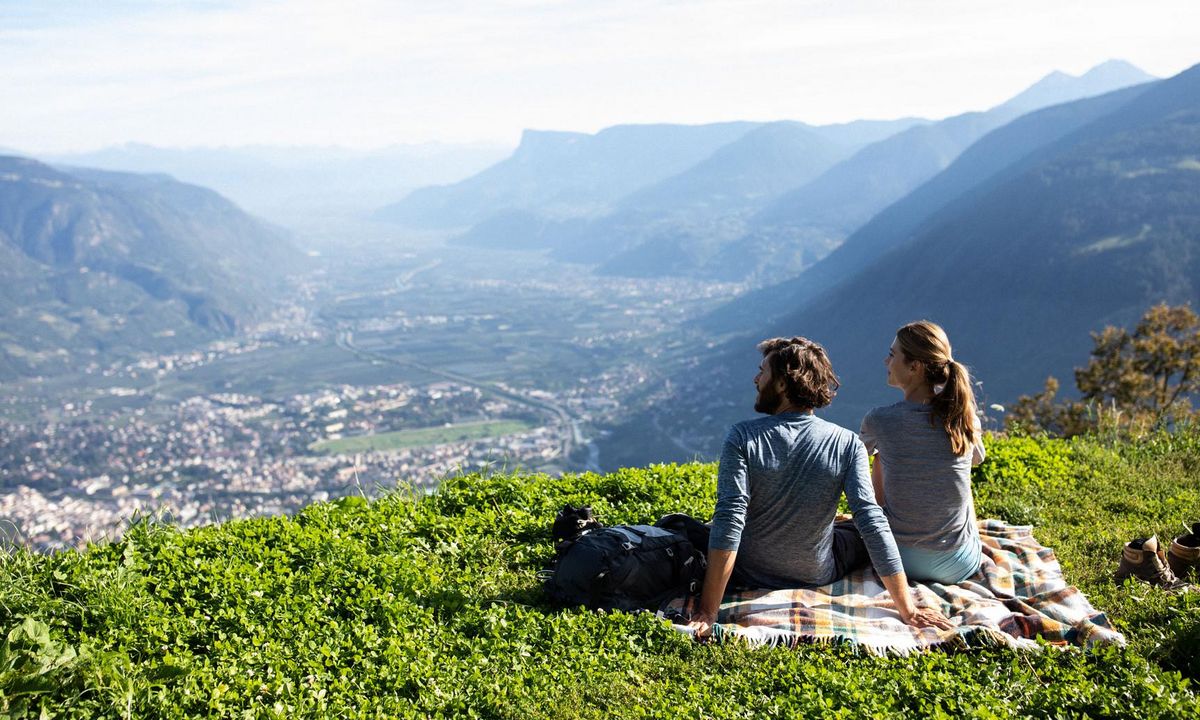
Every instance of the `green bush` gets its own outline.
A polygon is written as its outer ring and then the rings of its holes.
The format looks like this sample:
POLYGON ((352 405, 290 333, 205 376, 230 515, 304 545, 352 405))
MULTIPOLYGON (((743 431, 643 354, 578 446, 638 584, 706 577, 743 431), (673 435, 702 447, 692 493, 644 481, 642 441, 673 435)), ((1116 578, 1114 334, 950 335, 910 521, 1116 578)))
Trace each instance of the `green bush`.
POLYGON ((977 493, 986 491, 1001 481, 1008 487, 1026 486, 1040 490, 1057 489, 1078 480, 1080 469, 1073 459, 1073 453, 1069 442, 1047 438, 1017 437, 1001 439, 988 434, 985 438, 987 462, 977 465, 972 474, 977 493))
POLYGON ((1042 522, 1041 504, 1044 499, 1081 480, 1081 468, 1074 460, 1072 448, 1069 443, 1047 438, 1013 437, 1000 440, 990 435, 984 438, 988 461, 975 467, 972 474, 977 510, 981 516, 998 518, 1013 524, 1038 525, 1042 522))
POLYGON ((563 503, 590 504, 607 524, 649 522, 673 510, 708 518, 715 498, 715 466, 699 464, 655 466, 603 475, 475 475, 448 479, 434 495, 397 491, 371 503, 356 497, 312 506, 294 517, 246 520, 184 531, 145 520, 132 526, 122 541, 44 556, 21 551, 0 558, 0 717, 351 717, 609 718, 614 717, 1195 717, 1200 708, 1195 689, 1196 603, 1139 586, 1118 587, 1109 582, 1122 539, 1136 528, 1165 533, 1181 514, 1200 519, 1195 443, 1125 448, 1088 441, 989 440, 990 460, 975 475, 981 516, 1014 498, 1029 505, 1042 520, 1037 537, 1055 548, 1068 573, 1130 638, 1129 647, 1092 652, 1017 653, 1001 649, 874 658, 844 647, 748 648, 736 643, 699 646, 652 615, 559 610, 544 604, 537 574, 551 559, 549 523, 563 503))

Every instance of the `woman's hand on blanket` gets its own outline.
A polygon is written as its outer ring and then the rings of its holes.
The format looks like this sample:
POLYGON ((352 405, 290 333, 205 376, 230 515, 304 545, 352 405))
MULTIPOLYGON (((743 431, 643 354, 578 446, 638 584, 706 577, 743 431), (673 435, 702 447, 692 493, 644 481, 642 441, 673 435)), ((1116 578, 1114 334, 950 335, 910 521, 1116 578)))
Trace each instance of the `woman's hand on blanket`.
POLYGON ((952 628, 954 626, 947 617, 939 610, 930 608, 916 607, 914 606, 907 615, 902 611, 900 612, 902 620, 907 624, 914 627, 935 627, 943 630, 952 628))
POLYGON ((687 626, 697 640, 703 640, 709 638, 712 633, 712 627, 716 622, 716 614, 699 611, 692 614, 691 619, 687 626))

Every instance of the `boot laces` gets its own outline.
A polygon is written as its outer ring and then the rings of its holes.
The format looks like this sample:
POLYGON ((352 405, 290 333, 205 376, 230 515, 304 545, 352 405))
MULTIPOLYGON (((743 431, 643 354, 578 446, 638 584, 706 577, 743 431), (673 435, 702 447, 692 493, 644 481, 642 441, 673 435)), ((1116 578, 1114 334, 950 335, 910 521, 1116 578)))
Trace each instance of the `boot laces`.
POLYGON ((1155 553, 1157 569, 1154 575, 1154 579, 1163 584, 1171 584, 1178 581, 1167 562, 1166 554, 1161 550, 1155 553))

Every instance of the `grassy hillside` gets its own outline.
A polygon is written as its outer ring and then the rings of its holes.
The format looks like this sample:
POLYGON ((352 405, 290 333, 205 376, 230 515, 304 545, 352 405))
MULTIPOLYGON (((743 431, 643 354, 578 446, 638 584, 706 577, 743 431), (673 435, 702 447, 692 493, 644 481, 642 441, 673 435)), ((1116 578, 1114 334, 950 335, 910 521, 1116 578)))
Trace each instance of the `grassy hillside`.
POLYGON ((697 645, 652 616, 549 609, 541 598, 537 573, 551 558, 548 525, 563 502, 591 502, 605 523, 647 522, 673 510, 708 516, 714 499, 714 466, 684 465, 555 478, 519 474, 454 478, 429 497, 398 492, 370 503, 356 497, 310 507, 295 517, 238 521, 184 532, 147 522, 136 524, 122 541, 54 555, 0 554, 0 629, 9 640, 0 649, 0 716, 35 717, 645 717, 1080 716, 1195 717, 1200 711, 1200 594, 1173 597, 1141 586, 1110 584, 1122 542, 1138 535, 1174 536, 1185 521, 1200 520, 1200 432, 1127 444, 1095 440, 990 439, 990 460, 976 471, 979 514, 1037 524, 1036 537, 1057 550, 1069 582, 1079 585, 1129 639, 1129 647, 1087 653, 1049 648, 1037 654, 992 649, 894 658, 865 657, 847 648, 816 646, 752 650, 738 645, 697 645))

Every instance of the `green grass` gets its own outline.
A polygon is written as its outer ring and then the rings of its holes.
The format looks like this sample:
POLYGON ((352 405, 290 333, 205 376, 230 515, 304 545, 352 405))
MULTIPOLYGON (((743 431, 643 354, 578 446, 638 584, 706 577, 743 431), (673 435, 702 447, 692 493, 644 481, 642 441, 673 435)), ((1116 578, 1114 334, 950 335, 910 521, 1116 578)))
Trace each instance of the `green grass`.
POLYGON ((449 479, 433 495, 399 492, 370 503, 356 497, 311 506, 292 518, 252 519, 186 531, 142 521, 122 541, 45 556, 22 552, 0 557, 0 631, 9 639, 0 649, 0 716, 85 718, 286 717, 690 718, 795 717, 1200 717, 1196 683, 1200 676, 1200 596, 1169 595, 1140 585, 1111 583, 1122 543, 1137 535, 1177 533, 1183 520, 1200 520, 1200 436, 1162 437, 1134 444, 1019 439, 989 442, 991 460, 975 476, 980 514, 1037 523, 1036 537, 1056 549, 1069 581, 1081 587, 1130 640, 1126 648, 1018 653, 1001 648, 880 658, 829 646, 751 649, 737 643, 699 646, 649 614, 598 613, 547 606, 536 574, 552 559, 548 524, 563 503, 590 503, 605 523, 648 522, 672 510, 708 517, 714 501, 715 469, 711 464, 668 465, 601 475, 475 475, 449 479))
POLYGON ((311 451, 327 454, 349 454, 363 452, 392 450, 474 440, 491 437, 497 437, 522 432, 532 427, 531 423, 519 420, 502 420, 498 421, 482 421, 350 437, 316 442, 309 446, 311 451))

